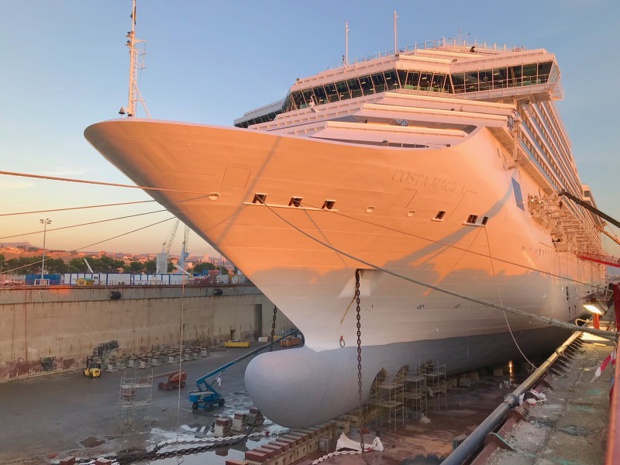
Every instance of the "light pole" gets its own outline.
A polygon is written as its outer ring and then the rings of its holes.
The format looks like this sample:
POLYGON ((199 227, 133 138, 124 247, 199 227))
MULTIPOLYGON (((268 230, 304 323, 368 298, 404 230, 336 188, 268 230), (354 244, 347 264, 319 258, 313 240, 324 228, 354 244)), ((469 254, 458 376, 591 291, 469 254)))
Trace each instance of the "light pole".
POLYGON ((44 278, 45 266, 45 262, 46 240, 46 233, 47 225, 51 223, 52 221, 48 218, 44 219, 40 219, 40 223, 44 225, 43 247, 42 259, 41 280, 45 279, 44 278))

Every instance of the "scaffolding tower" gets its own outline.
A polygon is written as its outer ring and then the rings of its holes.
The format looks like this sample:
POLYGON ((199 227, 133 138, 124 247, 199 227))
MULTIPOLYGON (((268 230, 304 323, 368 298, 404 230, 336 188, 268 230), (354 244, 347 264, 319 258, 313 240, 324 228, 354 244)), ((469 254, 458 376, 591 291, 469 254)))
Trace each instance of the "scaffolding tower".
POLYGON ((153 375, 151 373, 146 376, 138 377, 139 376, 129 377, 125 376, 121 377, 120 387, 118 401, 117 424, 121 432, 132 432, 148 430, 148 424, 147 420, 148 412, 152 399, 153 375))
POLYGON ((425 373, 421 367, 418 367, 418 369, 407 374, 404 380, 404 393, 405 409, 408 416, 417 417, 422 417, 427 415, 427 389, 425 373))
POLYGON ((447 397, 448 385, 446 373, 446 364, 441 365, 431 362, 424 365, 424 374, 428 397, 428 403, 429 409, 432 405, 433 410, 441 410, 442 406, 447 409, 447 397))
POLYGON ((370 402, 380 409, 379 418, 380 423, 382 426, 384 421, 387 421, 388 427, 393 428, 397 423, 404 424, 405 411, 404 382, 407 372, 406 366, 398 372, 390 382, 383 382, 377 383, 374 393, 374 398, 370 402))

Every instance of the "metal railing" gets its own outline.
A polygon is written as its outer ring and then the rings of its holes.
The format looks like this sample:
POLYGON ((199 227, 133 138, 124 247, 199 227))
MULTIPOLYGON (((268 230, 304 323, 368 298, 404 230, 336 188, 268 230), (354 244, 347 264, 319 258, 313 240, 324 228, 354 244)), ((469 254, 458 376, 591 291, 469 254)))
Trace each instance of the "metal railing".
MULTIPOLYGON (((398 47, 400 49, 381 52, 371 55, 354 59, 349 65, 373 60, 379 58, 393 56, 402 53, 412 52, 418 50, 430 50, 448 46, 461 47, 474 47, 481 50, 511 51, 515 52, 527 50, 525 46, 510 45, 493 43, 494 44, 479 43, 475 40, 469 42, 465 39, 447 38, 443 38, 438 40, 430 40, 403 47, 398 47)), ((330 65, 327 69, 336 69, 344 66, 343 62, 330 65)))

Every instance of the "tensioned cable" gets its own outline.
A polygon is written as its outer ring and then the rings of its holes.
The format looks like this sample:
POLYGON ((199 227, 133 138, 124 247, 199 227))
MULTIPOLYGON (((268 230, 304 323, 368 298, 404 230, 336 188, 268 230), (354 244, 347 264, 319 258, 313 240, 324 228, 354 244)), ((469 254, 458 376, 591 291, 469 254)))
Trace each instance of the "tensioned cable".
POLYGON ((30 263, 22 265, 12 269, 6 270, 2 270, 2 274, 9 274, 17 270, 35 265, 36 265, 43 262, 43 259, 35 261, 34 261, 30 263))
MULTIPOLYGON (((104 240, 87 245, 74 249, 77 251, 90 247, 115 239, 131 234, 135 232, 149 228, 168 221, 175 219, 175 217, 171 217, 164 220, 149 224, 149 225, 132 230, 122 234, 105 239, 104 240)), ((11 269, 2 271, 2 274, 9 274, 17 270, 41 263, 42 263, 43 259, 11 269)))
MULTIPOLYGON (((606 288, 593 284, 584 282, 568 277, 549 272, 532 267, 496 257, 489 256, 479 252, 473 251, 451 244, 421 236, 394 228, 351 216, 336 211, 331 213, 345 218, 394 232, 440 245, 445 247, 467 252, 481 257, 490 259, 532 271, 578 284, 587 286, 601 290, 606 290, 606 288)), ((321 208, 307 204, 302 205, 321 210, 321 208)))
MULTIPOLYGON (((164 209, 154 211, 119 217, 112 218, 90 222, 66 226, 54 228, 48 228, 46 233, 79 227, 110 222, 125 219, 148 215, 156 213, 168 212, 164 209)), ((0 237, 0 240, 5 239, 35 234, 40 234, 42 231, 33 231, 30 232, 0 237)))
MULTIPOLYGON (((135 232, 150 228, 159 224, 175 219, 174 215, 173 217, 164 220, 158 221, 134 230, 132 231, 128 231, 125 233, 117 235, 119 236, 110 237, 101 241, 86 245, 82 247, 78 247, 78 248, 74 250, 80 250, 97 245, 102 244, 105 242, 135 233, 135 232)), ((43 259, 24 265, 18 266, 17 268, 13 268, 9 270, 3 270, 2 273, 11 273, 18 270, 22 268, 26 268, 33 265, 37 265, 43 262, 43 259)))
POLYGON ((89 209, 96 208, 111 207, 131 205, 157 202, 154 200, 144 200, 142 201, 124 202, 120 203, 104 204, 92 205, 77 207, 70 207, 54 209, 40 210, 28 211, 22 212, 4 213, 0 213, 0 217, 13 216, 25 215, 30 214, 36 214, 67 211, 89 209))
POLYGON ((116 236, 111 237, 98 242, 93 243, 79 248, 74 250, 80 250, 109 241, 115 239, 131 234, 135 232, 149 228, 168 221, 175 219, 177 217, 171 217, 154 223, 153 223, 116 236))
POLYGON ((79 183, 102 186, 115 187, 119 187, 133 189, 149 190, 167 192, 186 193, 206 195, 204 192, 193 191, 174 189, 145 186, 131 185, 126 184, 114 183, 95 181, 83 180, 71 178, 58 177, 54 176, 39 175, 28 173, 23 173, 4 171, 0 171, 0 175, 12 176, 48 180, 58 181, 79 183))
MULTIPOLYGON (((69 182, 81 183, 114 187, 148 190, 200 194, 203 196, 208 195, 203 192, 190 191, 143 186, 83 180, 68 178, 21 173, 5 171, 0 171, 0 175, 23 177, 69 182)), ((433 243, 458 250, 463 250, 460 247, 427 238, 375 223, 343 214, 339 212, 334 212, 334 214, 350 219, 420 239, 433 243)), ((569 277, 558 275, 554 273, 543 271, 538 269, 499 258, 493 257, 494 260, 512 265, 571 282, 592 287, 598 289, 604 289, 599 286, 577 280, 569 277)), ((470 251, 470 253, 478 255, 487 258, 492 258, 478 252, 470 251)), ((15 237, 20 237, 18 235, 4 237, 0 239, 15 237)), ((319 207, 308 205, 314 208, 319 207)))
MULTIPOLYGON (((487 245, 487 248, 489 252, 490 264, 497 293, 501 305, 503 305, 503 301, 497 278, 496 272, 494 266, 493 259, 491 255, 490 242, 488 234, 488 230, 484 227, 487 245)), ((515 337, 506 313, 507 312, 502 312, 507 326, 510 334, 515 345, 523 358, 535 369, 537 368, 526 356, 522 350, 515 337)))
MULTIPOLYGON (((0 171, 0 175, 23 177, 69 182, 81 183, 114 187, 159 191, 200 194, 203 196, 208 195, 203 192, 188 191, 175 189, 160 188, 145 186, 132 185, 83 180, 68 178, 21 173, 5 171, 0 171)), ((522 268, 578 284, 592 287, 600 290, 605 288, 568 277, 545 271, 499 258, 487 256, 478 252, 470 251, 468 252, 487 258, 492 258, 497 261, 513 265, 522 268)), ((420 239, 446 247, 458 250, 463 250, 461 247, 409 233, 365 220, 349 216, 338 212, 333 212, 340 216, 388 230, 420 239)), ((24 234, 0 237, 2 239, 23 236, 24 234)), ((52 230, 57 230, 61 228, 56 228, 52 230)), ((34 234, 39 232, 25 234, 34 234)))
POLYGON ((597 330, 593 328, 582 327, 559 320, 523 311, 518 309, 497 304, 449 290, 438 286, 411 278, 366 261, 358 257, 354 256, 318 239, 302 230, 298 227, 280 215, 272 208, 268 205, 263 203, 272 213, 285 223, 305 236, 326 248, 369 267, 420 286, 429 288, 445 294, 476 303, 485 306, 524 317, 540 321, 553 326, 557 326, 568 330, 585 332, 615 341, 617 340, 618 334, 611 334, 603 330, 597 330))
POLYGON ((179 449, 179 432, 181 424, 180 416, 181 408, 181 391, 183 359, 184 337, 184 319, 185 287, 186 277, 184 273, 182 276, 181 299, 180 306, 179 329, 180 333, 179 338, 179 363, 178 365, 179 381, 177 392, 177 426, 176 430, 177 452, 179 449))

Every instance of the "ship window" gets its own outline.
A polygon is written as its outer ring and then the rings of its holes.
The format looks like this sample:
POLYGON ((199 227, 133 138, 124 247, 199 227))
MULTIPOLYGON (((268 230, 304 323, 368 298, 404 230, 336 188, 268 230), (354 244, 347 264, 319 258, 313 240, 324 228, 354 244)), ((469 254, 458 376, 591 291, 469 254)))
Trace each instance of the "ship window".
POLYGON ((443 74, 434 74, 433 78, 432 79, 432 83, 431 90, 438 92, 443 91, 445 79, 445 75, 443 74))
POLYGON ((530 85, 535 83, 537 68, 536 64, 532 64, 528 65, 524 65, 523 68, 523 85, 530 85))
POLYGON ((266 200, 267 194, 264 194, 256 193, 254 196, 252 203, 256 203, 265 204, 266 200))
POLYGON ((359 78, 361 87, 363 92, 363 95, 371 95, 375 93, 375 90, 373 84, 372 79, 370 75, 366 75, 368 76, 362 76, 359 78))
POLYGON ((305 108, 311 105, 313 101, 315 103, 316 103, 314 95, 312 91, 312 89, 307 89, 302 91, 303 104, 302 104, 301 108, 305 108))
POLYGON ((511 86, 521 86, 522 68, 521 64, 517 66, 514 66, 509 68, 509 81, 511 86))
POLYGON ((403 70, 397 70, 397 72, 399 84, 400 87, 403 88, 405 87, 407 80, 407 71, 403 70))
POLYGON ((333 200, 325 200, 325 201, 322 206, 322 209, 327 210, 332 210, 335 204, 335 201, 333 200))
POLYGON ((293 94, 295 110, 296 109, 304 108, 306 106, 302 92, 296 92, 293 94))
POLYGON ((405 88, 408 89, 414 90, 418 90, 419 80, 419 73, 417 72, 408 72, 407 75, 405 83, 405 88))
POLYGON ((372 76, 372 80, 374 85, 375 90, 377 93, 384 92, 385 90, 385 78, 383 74, 384 73, 377 73, 372 76))
POLYGON ((548 82, 550 73, 551 71, 552 62, 547 62, 543 63, 539 63, 538 66, 538 78, 539 82, 544 83, 548 82))
POLYGON ((351 92, 352 98, 361 97, 362 93, 359 81, 356 77, 347 81, 348 86, 351 92))
POLYGON ((479 72, 475 71, 473 72, 465 73, 466 88, 466 92, 475 92, 479 90, 478 83, 479 85, 478 77, 478 73, 479 72))
POLYGON ((326 95, 325 90, 323 86, 318 86, 313 89, 313 90, 316 97, 316 103, 320 105, 326 103, 327 98, 326 95))
POLYGON ((339 94, 340 99, 342 100, 351 98, 351 94, 347 85, 347 81, 341 81, 336 84, 336 87, 339 94))
POLYGON ((420 73, 420 90, 427 91, 431 90, 432 80, 432 73, 420 73))
POLYGON ((388 90, 392 90, 400 87, 396 73, 393 69, 392 71, 389 71, 385 72, 385 76, 386 88, 388 90))
POLYGON ((452 83, 450 75, 446 75, 446 78, 444 84, 444 92, 450 93, 454 93, 452 87, 452 83))
POLYGON ((303 198, 304 197, 291 197, 291 198, 288 205, 290 206, 299 207, 303 198))
POLYGON ((525 211, 524 205, 523 198, 520 185, 518 181, 516 181, 513 177, 512 182, 513 190, 516 204, 519 208, 525 211))
POLYGON ((491 89, 492 81, 492 70, 485 70, 479 72, 479 82, 480 90, 487 90, 491 89))
POLYGON ((507 87, 508 83, 507 82, 507 68, 496 68, 492 70, 493 80, 493 88, 502 88, 507 87))
POLYGON ((463 93, 465 90, 465 78, 464 74, 460 73, 456 74, 452 74, 452 78, 454 89, 454 93, 463 93))
POLYGON ((473 214, 469 215, 466 222, 469 224, 475 224, 477 220, 478 216, 476 215, 473 214))
POLYGON ((488 219, 490 219, 486 216, 484 216, 481 222, 481 225, 485 226, 488 223, 488 219))
POLYGON ((439 211, 436 215, 434 219, 438 221, 443 220, 444 217, 446 212, 444 211, 439 211))
POLYGON ((325 86, 325 90, 327 97, 328 102, 332 102, 339 101, 339 97, 336 88, 335 84, 331 83, 332 84, 326 84, 325 86))

